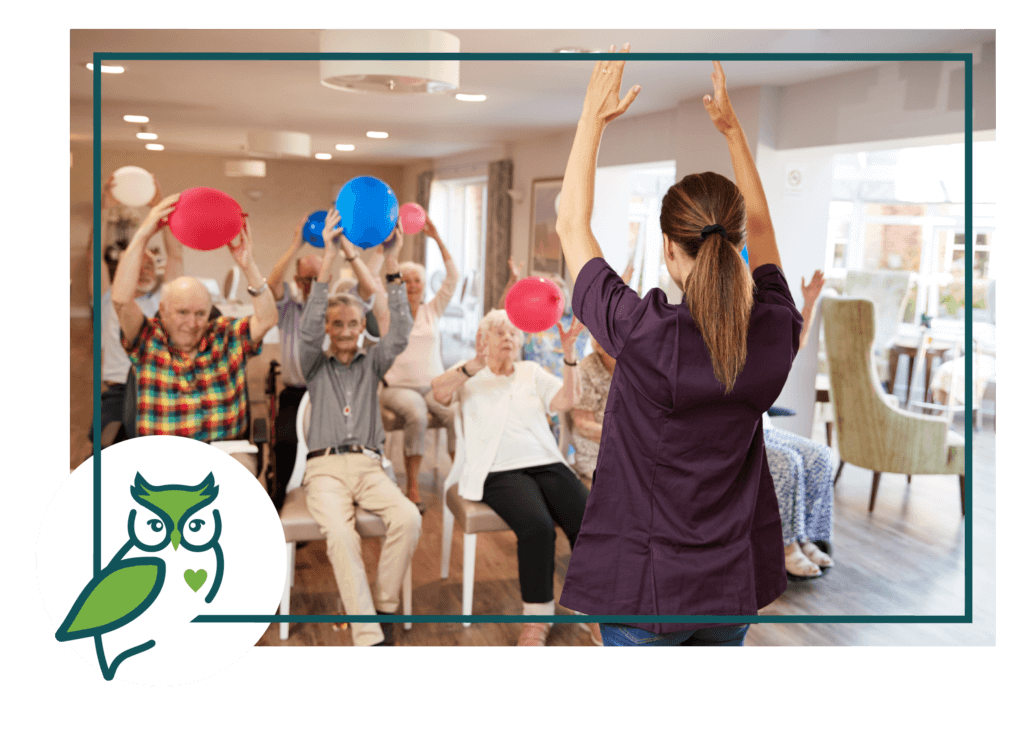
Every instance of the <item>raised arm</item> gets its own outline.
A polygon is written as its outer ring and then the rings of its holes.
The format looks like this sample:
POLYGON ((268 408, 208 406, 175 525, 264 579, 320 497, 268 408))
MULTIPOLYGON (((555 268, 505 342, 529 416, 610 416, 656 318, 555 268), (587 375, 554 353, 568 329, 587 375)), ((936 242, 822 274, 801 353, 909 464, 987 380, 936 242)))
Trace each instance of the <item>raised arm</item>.
POLYGON ((726 88, 726 80, 720 62, 714 60, 714 70, 712 77, 714 96, 705 95, 703 99, 704 105, 715 126, 726 138, 735 176, 736 184, 745 201, 747 221, 747 243, 750 271, 766 264, 773 264, 782 267, 764 190, 749 145, 730 102, 726 88))
MULTIPOLYGON (((556 228, 570 273, 574 283, 581 268, 592 258, 604 256, 590 226, 593 207, 596 164, 601 137, 607 124, 625 112, 639 93, 640 85, 632 87, 620 101, 619 94, 625 60, 598 61, 594 68, 586 94, 583 109, 565 171, 556 228)), ((629 52, 628 42, 621 51, 629 52)))
MULTIPOLYGON (((246 276, 249 286, 257 290, 268 287, 267 282, 263 277, 254 259, 249 223, 246 219, 239 237, 239 244, 227 244, 232 256, 246 276)), ((260 343, 268 330, 277 324, 278 314, 273 293, 268 289, 263 289, 253 297, 254 315, 249 324, 250 339, 256 343, 260 343)))
POLYGON ((267 278, 267 284, 276 301, 282 300, 284 296, 284 275, 288 265, 301 247, 303 242, 302 233, 307 218, 303 217, 295 229, 292 242, 275 264, 267 278))
POLYGON ((799 346, 800 350, 805 346, 817 304, 817 300, 824 285, 824 278, 822 270, 816 270, 811 279, 811 283, 807 284, 801 276, 801 288, 804 300, 802 309, 803 325, 800 335, 799 346))
POLYGON ((460 277, 459 272, 454 260, 442 241, 436 228, 428 216, 425 222, 424 233, 436 242, 441 253, 446 272, 445 278, 440 289, 431 302, 434 303, 437 315, 442 315, 453 297, 460 277))
POLYGON ((569 330, 565 332, 560 323, 557 324, 563 351, 564 364, 563 369, 563 383, 561 388, 551 401, 550 408, 552 412, 570 411, 582 394, 581 379, 578 370, 575 343, 584 326, 575 316, 569 330))
MULTIPOLYGON (((373 348, 374 356, 374 367, 381 379, 397 357, 408 346, 408 338, 413 326, 413 321, 404 284, 400 280, 387 285, 387 298, 389 314, 389 321, 386 333, 382 327, 382 338, 379 344, 373 348)), ((405 241, 400 219, 393 233, 383 245, 384 263, 385 274, 395 274, 399 272, 398 256, 405 241)))
POLYGON ((173 211, 180 194, 174 194, 163 200, 151 209, 120 258, 111 289, 112 303, 125 338, 132 342, 137 336, 143 324, 145 317, 135 300, 140 272, 145 259, 152 258, 145 249, 151 237, 164 225, 164 219, 173 211))
POLYGON ((430 381, 435 400, 442 405, 449 406, 455 393, 471 377, 487 365, 487 344, 479 330, 476 337, 476 355, 467 362, 458 364, 430 381))

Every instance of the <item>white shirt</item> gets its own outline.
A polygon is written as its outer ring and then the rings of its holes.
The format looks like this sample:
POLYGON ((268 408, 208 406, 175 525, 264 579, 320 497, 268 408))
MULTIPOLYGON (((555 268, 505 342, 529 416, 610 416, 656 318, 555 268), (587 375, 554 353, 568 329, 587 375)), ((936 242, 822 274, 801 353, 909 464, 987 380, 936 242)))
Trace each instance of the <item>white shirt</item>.
MULTIPOLYGON (((101 310, 102 332, 101 342, 102 360, 102 380, 109 383, 124 384, 132 364, 121 343, 121 327, 112 303, 111 291, 107 290, 101 297, 101 310)), ((162 291, 162 287, 153 292, 138 297, 134 300, 148 319, 154 317, 158 310, 162 291)))
POLYGON ((457 452, 453 465, 444 485, 446 489, 458 482, 460 495, 467 500, 482 500, 484 480, 489 472, 527 467, 558 462, 568 465, 558 448, 547 421, 551 401, 562 387, 562 381, 534 361, 514 362, 514 373, 510 376, 497 376, 486 367, 472 377, 455 392, 452 402, 458 404, 456 411, 457 452))
POLYGON ((389 387, 425 387, 430 386, 431 380, 444 372, 442 361, 438 322, 452 298, 460 276, 454 265, 446 264, 446 277, 439 290, 432 300, 419 306, 409 338, 407 347, 395 360, 384 379, 389 387))

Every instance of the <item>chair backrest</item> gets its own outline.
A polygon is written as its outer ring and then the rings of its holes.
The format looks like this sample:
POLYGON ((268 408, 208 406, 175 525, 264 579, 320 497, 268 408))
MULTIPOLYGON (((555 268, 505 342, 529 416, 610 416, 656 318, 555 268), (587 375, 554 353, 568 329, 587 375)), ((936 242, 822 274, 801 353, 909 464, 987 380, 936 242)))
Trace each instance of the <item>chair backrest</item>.
POLYGON ((868 271, 848 270, 843 294, 848 297, 869 299, 874 305, 874 333, 873 350, 879 353, 895 340, 909 301, 911 280, 912 273, 903 271, 878 270, 868 271))
POLYGON ((296 422, 297 445, 294 468, 286 486, 286 493, 301 486, 305 472, 306 462, 306 456, 309 450, 306 439, 308 435, 311 419, 311 408, 309 391, 303 394, 297 409, 296 422))
POLYGON ((883 398, 885 394, 878 377, 872 355, 875 322, 873 301, 860 298, 836 297, 822 299, 822 307, 830 381, 830 398, 835 410, 838 446, 841 458, 846 462, 871 469, 884 469, 877 460, 888 455, 882 430, 890 411, 883 398))

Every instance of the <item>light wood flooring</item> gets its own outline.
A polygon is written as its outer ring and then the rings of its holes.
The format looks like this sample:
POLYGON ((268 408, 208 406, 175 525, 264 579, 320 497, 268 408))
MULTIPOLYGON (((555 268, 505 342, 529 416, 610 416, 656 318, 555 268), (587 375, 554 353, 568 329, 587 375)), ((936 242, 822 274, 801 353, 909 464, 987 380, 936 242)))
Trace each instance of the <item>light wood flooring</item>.
MULTIPOLYGON (((767 615, 951 615, 964 614, 965 528, 960 513, 958 480, 954 477, 916 476, 909 486, 904 476, 883 474, 874 513, 867 513, 872 473, 847 464, 835 489, 834 549, 835 567, 819 580, 790 584, 786 593, 760 613, 767 615)), ((745 643, 750 646, 811 645, 990 645, 995 643, 995 437, 990 420, 983 431, 974 433, 973 518, 973 624, 754 624, 745 643)), ((441 514, 432 467, 434 434, 430 433, 419 483, 428 507, 413 567, 413 613, 418 614, 459 614, 461 605, 462 532, 455 526, 449 579, 440 580, 441 514)), ((521 614, 514 534, 505 532, 478 536, 474 613, 521 614)), ((87 436, 91 415, 91 322, 83 318, 71 321, 71 465, 72 469, 92 454, 87 436)), ((298 550, 291 610, 295 614, 337 614, 340 605, 324 542, 313 542, 298 550)), ((396 630, 399 645, 515 645, 520 624, 496 624, 426 623, 396 630)), ((350 631, 320 624, 293 624, 286 645, 351 645, 350 631)), ((552 646, 588 646, 589 638, 577 624, 554 624, 549 641, 552 646)), ((557 539, 555 596, 557 601, 570 554, 567 540, 560 531, 557 539)), ((374 580, 380 540, 365 540, 363 552, 368 578, 374 580)), ((277 624, 270 625, 258 645, 281 646, 277 624)), ((442 451, 439 478, 443 480, 450 462, 442 451)), ((815 440, 824 443, 824 425, 815 423, 815 440)), ((395 460, 403 487, 401 460, 395 460)))

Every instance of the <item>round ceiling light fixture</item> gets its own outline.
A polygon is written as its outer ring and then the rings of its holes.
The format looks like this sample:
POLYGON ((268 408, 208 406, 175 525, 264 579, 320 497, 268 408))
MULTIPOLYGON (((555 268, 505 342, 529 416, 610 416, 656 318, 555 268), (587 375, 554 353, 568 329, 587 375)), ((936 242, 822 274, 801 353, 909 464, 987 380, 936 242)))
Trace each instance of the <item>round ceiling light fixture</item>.
MULTIPOLYGON (((459 60, 401 59, 322 59, 320 63, 321 83, 327 87, 352 92, 401 93, 445 93, 459 88, 459 60)), ((320 36, 320 53, 438 53, 457 54, 460 50, 459 38, 452 34, 435 30, 322 30, 320 36)))
POLYGON ((268 157, 282 157, 287 156, 309 158, 312 152, 310 135, 302 132, 268 131, 249 130, 247 134, 247 152, 254 155, 268 157))

